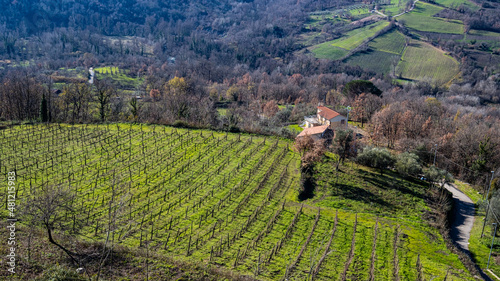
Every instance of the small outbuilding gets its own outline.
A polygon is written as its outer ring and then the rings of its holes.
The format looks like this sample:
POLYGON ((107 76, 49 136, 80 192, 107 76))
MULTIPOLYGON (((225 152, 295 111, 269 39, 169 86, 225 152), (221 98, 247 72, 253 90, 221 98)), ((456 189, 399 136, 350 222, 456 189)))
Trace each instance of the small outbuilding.
POLYGON ((306 128, 296 137, 299 138, 309 136, 315 141, 324 138, 328 138, 326 137, 331 136, 331 132, 332 132, 329 127, 329 125, 321 125, 323 126, 318 126, 307 128, 306 128))

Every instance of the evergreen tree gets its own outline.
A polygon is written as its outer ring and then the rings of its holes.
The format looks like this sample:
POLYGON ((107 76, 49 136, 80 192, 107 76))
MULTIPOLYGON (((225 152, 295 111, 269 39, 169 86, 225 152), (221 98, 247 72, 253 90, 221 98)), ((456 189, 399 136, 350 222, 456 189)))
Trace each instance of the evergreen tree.
POLYGON ((49 118, 48 113, 48 108, 47 101, 45 97, 45 93, 44 95, 43 93, 40 108, 40 118, 42 122, 48 122, 49 118))

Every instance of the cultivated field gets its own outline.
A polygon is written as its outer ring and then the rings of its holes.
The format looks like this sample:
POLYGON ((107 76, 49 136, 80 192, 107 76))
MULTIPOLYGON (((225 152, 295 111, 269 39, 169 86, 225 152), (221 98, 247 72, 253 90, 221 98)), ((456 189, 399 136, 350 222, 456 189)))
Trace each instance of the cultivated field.
POLYGON ((404 11, 405 5, 406 3, 402 1, 398 0, 388 0, 384 1, 379 1, 377 2, 382 4, 381 5, 380 11, 385 14, 394 15, 398 14, 404 11))
POLYGON ((352 50, 360 45, 371 37, 372 37, 384 28, 390 24, 386 21, 379 21, 379 22, 360 28, 347 32, 343 37, 338 39, 313 46, 310 50, 319 58, 324 58, 333 60, 342 58, 343 56, 347 54, 349 50, 352 50))
POLYGON ((109 78, 119 85, 120 89, 133 90, 143 83, 143 78, 134 78, 130 76, 128 70, 120 69, 119 67, 108 66, 104 67, 98 67, 94 68, 95 74, 98 79, 109 78))
POLYGON ((404 36, 400 33, 396 31, 391 31, 380 36, 371 41, 369 45, 372 51, 365 52, 356 54, 350 57, 347 61, 348 64, 358 66, 379 73, 389 73, 392 69, 393 65, 397 65, 403 50, 404 50, 405 40, 404 36))
POLYGON ((395 54, 400 55, 404 49, 405 43, 405 39, 404 35, 397 31, 393 30, 378 37, 371 41, 369 45, 376 50, 395 54))
POLYGON ((466 280, 470 279, 457 257, 449 252, 437 232, 419 219, 424 205, 418 189, 423 187, 417 182, 410 183, 398 177, 392 185, 384 185, 386 179, 376 177, 377 171, 361 168, 368 186, 356 183, 355 167, 350 167, 345 175, 325 175, 338 182, 337 190, 355 188, 375 192, 373 185, 380 181, 388 194, 377 196, 404 203, 405 208, 380 209, 382 203, 374 201, 376 209, 370 210, 369 201, 345 211, 332 208, 347 205, 329 206, 324 199, 318 206, 314 201, 297 202, 300 175, 298 155, 291 150, 291 142, 274 138, 165 127, 122 124, 100 125, 57 125, 24 125, 0 130, 0 172, 3 176, 14 169, 17 173, 17 196, 21 207, 31 200, 63 190, 71 195, 70 209, 61 209, 57 229, 74 234, 85 240, 105 240, 109 231, 111 240, 126 246, 144 248, 180 259, 198 261, 228 268, 266 280, 378 280, 417 280, 418 276, 451 280, 466 280), (393 189, 397 187, 413 191, 400 196, 393 189), (377 217, 372 211, 387 213, 386 217, 377 217), (356 209, 364 213, 355 214, 356 209))
POLYGON ((468 7, 468 8, 473 10, 477 10, 481 7, 475 3, 471 1, 467 0, 436 0, 435 3, 439 4, 439 5, 447 7, 456 9, 461 5, 468 7))
POLYGON ((396 74, 401 74, 403 78, 415 80, 421 80, 432 79, 432 81, 438 85, 445 84, 455 77, 459 72, 459 64, 455 59, 444 54, 444 52, 428 44, 418 41, 412 40, 409 46, 406 48, 401 61, 398 66, 399 69, 396 74))
POLYGON ((358 53, 350 57, 346 62, 350 65, 356 66, 360 66, 361 68, 376 72, 377 73, 383 73, 385 74, 391 71, 393 60, 397 64, 399 60, 399 55, 391 53, 380 51, 373 51, 366 52, 358 53))
POLYGON ((404 21, 405 25, 410 28, 420 31, 424 31, 440 33, 446 33, 459 34, 463 33, 463 25, 461 21, 455 20, 448 20, 440 18, 432 17, 437 13, 443 9, 443 8, 433 5, 426 3, 421 2, 416 2, 415 9, 411 12, 403 15, 397 18, 399 22, 400 20, 404 21))

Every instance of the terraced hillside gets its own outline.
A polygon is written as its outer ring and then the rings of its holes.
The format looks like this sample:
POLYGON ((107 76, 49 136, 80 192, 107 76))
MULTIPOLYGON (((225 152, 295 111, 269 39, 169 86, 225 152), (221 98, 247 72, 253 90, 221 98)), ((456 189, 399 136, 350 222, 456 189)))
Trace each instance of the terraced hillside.
MULTIPOLYGON (((297 201, 300 177, 298 155, 292 151, 290 142, 274 138, 155 126, 113 124, 109 125, 22 125, 0 130, 0 173, 5 176, 11 171, 16 171, 18 206, 29 205, 48 194, 59 194, 60 189, 71 194, 70 208, 60 209, 62 219, 56 225, 58 230, 77 235, 84 240, 105 240, 109 232, 111 241, 133 248, 144 248, 179 259, 199 261, 235 270, 263 280, 390 280, 417 280, 421 275, 426 279, 466 280, 471 279, 455 255, 448 250, 437 232, 419 219, 423 201, 419 196, 409 198, 415 202, 403 211, 383 218, 371 213, 368 201, 360 209, 363 213, 356 214, 355 210, 337 210, 323 202, 318 205, 311 200, 302 203, 297 201)), ((385 185, 375 177, 365 183, 367 192, 374 192, 372 185, 385 185)), ((351 183, 348 176, 342 176, 339 187, 348 189, 351 183)), ((376 175, 376 171, 364 170, 367 177, 376 175)), ((385 186, 398 201, 398 195, 390 190, 394 186, 385 186)), ((412 188, 419 189, 419 183, 411 183, 412 188)), ((21 252, 19 257, 26 257, 27 252, 21 252)), ((373 205, 383 204, 374 200, 373 205)), ((410 185, 400 181, 403 187, 410 185)))

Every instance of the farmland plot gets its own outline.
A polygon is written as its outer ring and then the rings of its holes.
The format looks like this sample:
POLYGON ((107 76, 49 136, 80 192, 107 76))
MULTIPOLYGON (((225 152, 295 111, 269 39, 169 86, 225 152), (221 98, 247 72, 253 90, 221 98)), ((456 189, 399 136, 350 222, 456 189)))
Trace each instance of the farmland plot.
POLYGON ((0 173, 5 176, 10 170, 17 173, 17 197, 21 206, 56 188, 61 188, 72 194, 71 209, 63 209, 57 229, 84 239, 95 241, 110 239, 128 247, 144 248, 181 259, 201 261, 207 264, 219 265, 265 280, 303 280, 308 278, 318 280, 343 280, 366 279, 371 275, 378 281, 398 274, 401 280, 413 280, 419 269, 427 280, 435 275, 443 279, 451 265, 449 280, 469 279, 456 257, 447 250, 442 240, 428 237, 426 233, 436 231, 406 219, 379 219, 371 214, 360 214, 300 203, 295 200, 285 200, 299 188, 298 155, 292 151, 289 141, 266 137, 164 127, 121 124, 101 125, 57 125, 22 125, 0 130, 0 173), (421 267, 416 267, 417 255, 420 255, 421 267))
POLYGON ((453 58, 444 54, 444 52, 428 44, 413 40, 410 45, 406 49, 401 61, 398 66, 399 68, 397 74, 400 74, 404 78, 415 80, 426 80, 426 79, 434 81, 436 84, 441 85, 446 83, 453 79, 459 72, 459 63, 453 58))
POLYGON ((354 49, 386 27, 389 23, 385 21, 379 21, 379 22, 357 29, 347 32, 344 37, 338 39, 313 46, 311 50, 317 58, 333 59, 331 60, 339 59, 348 54, 349 51, 354 49))

